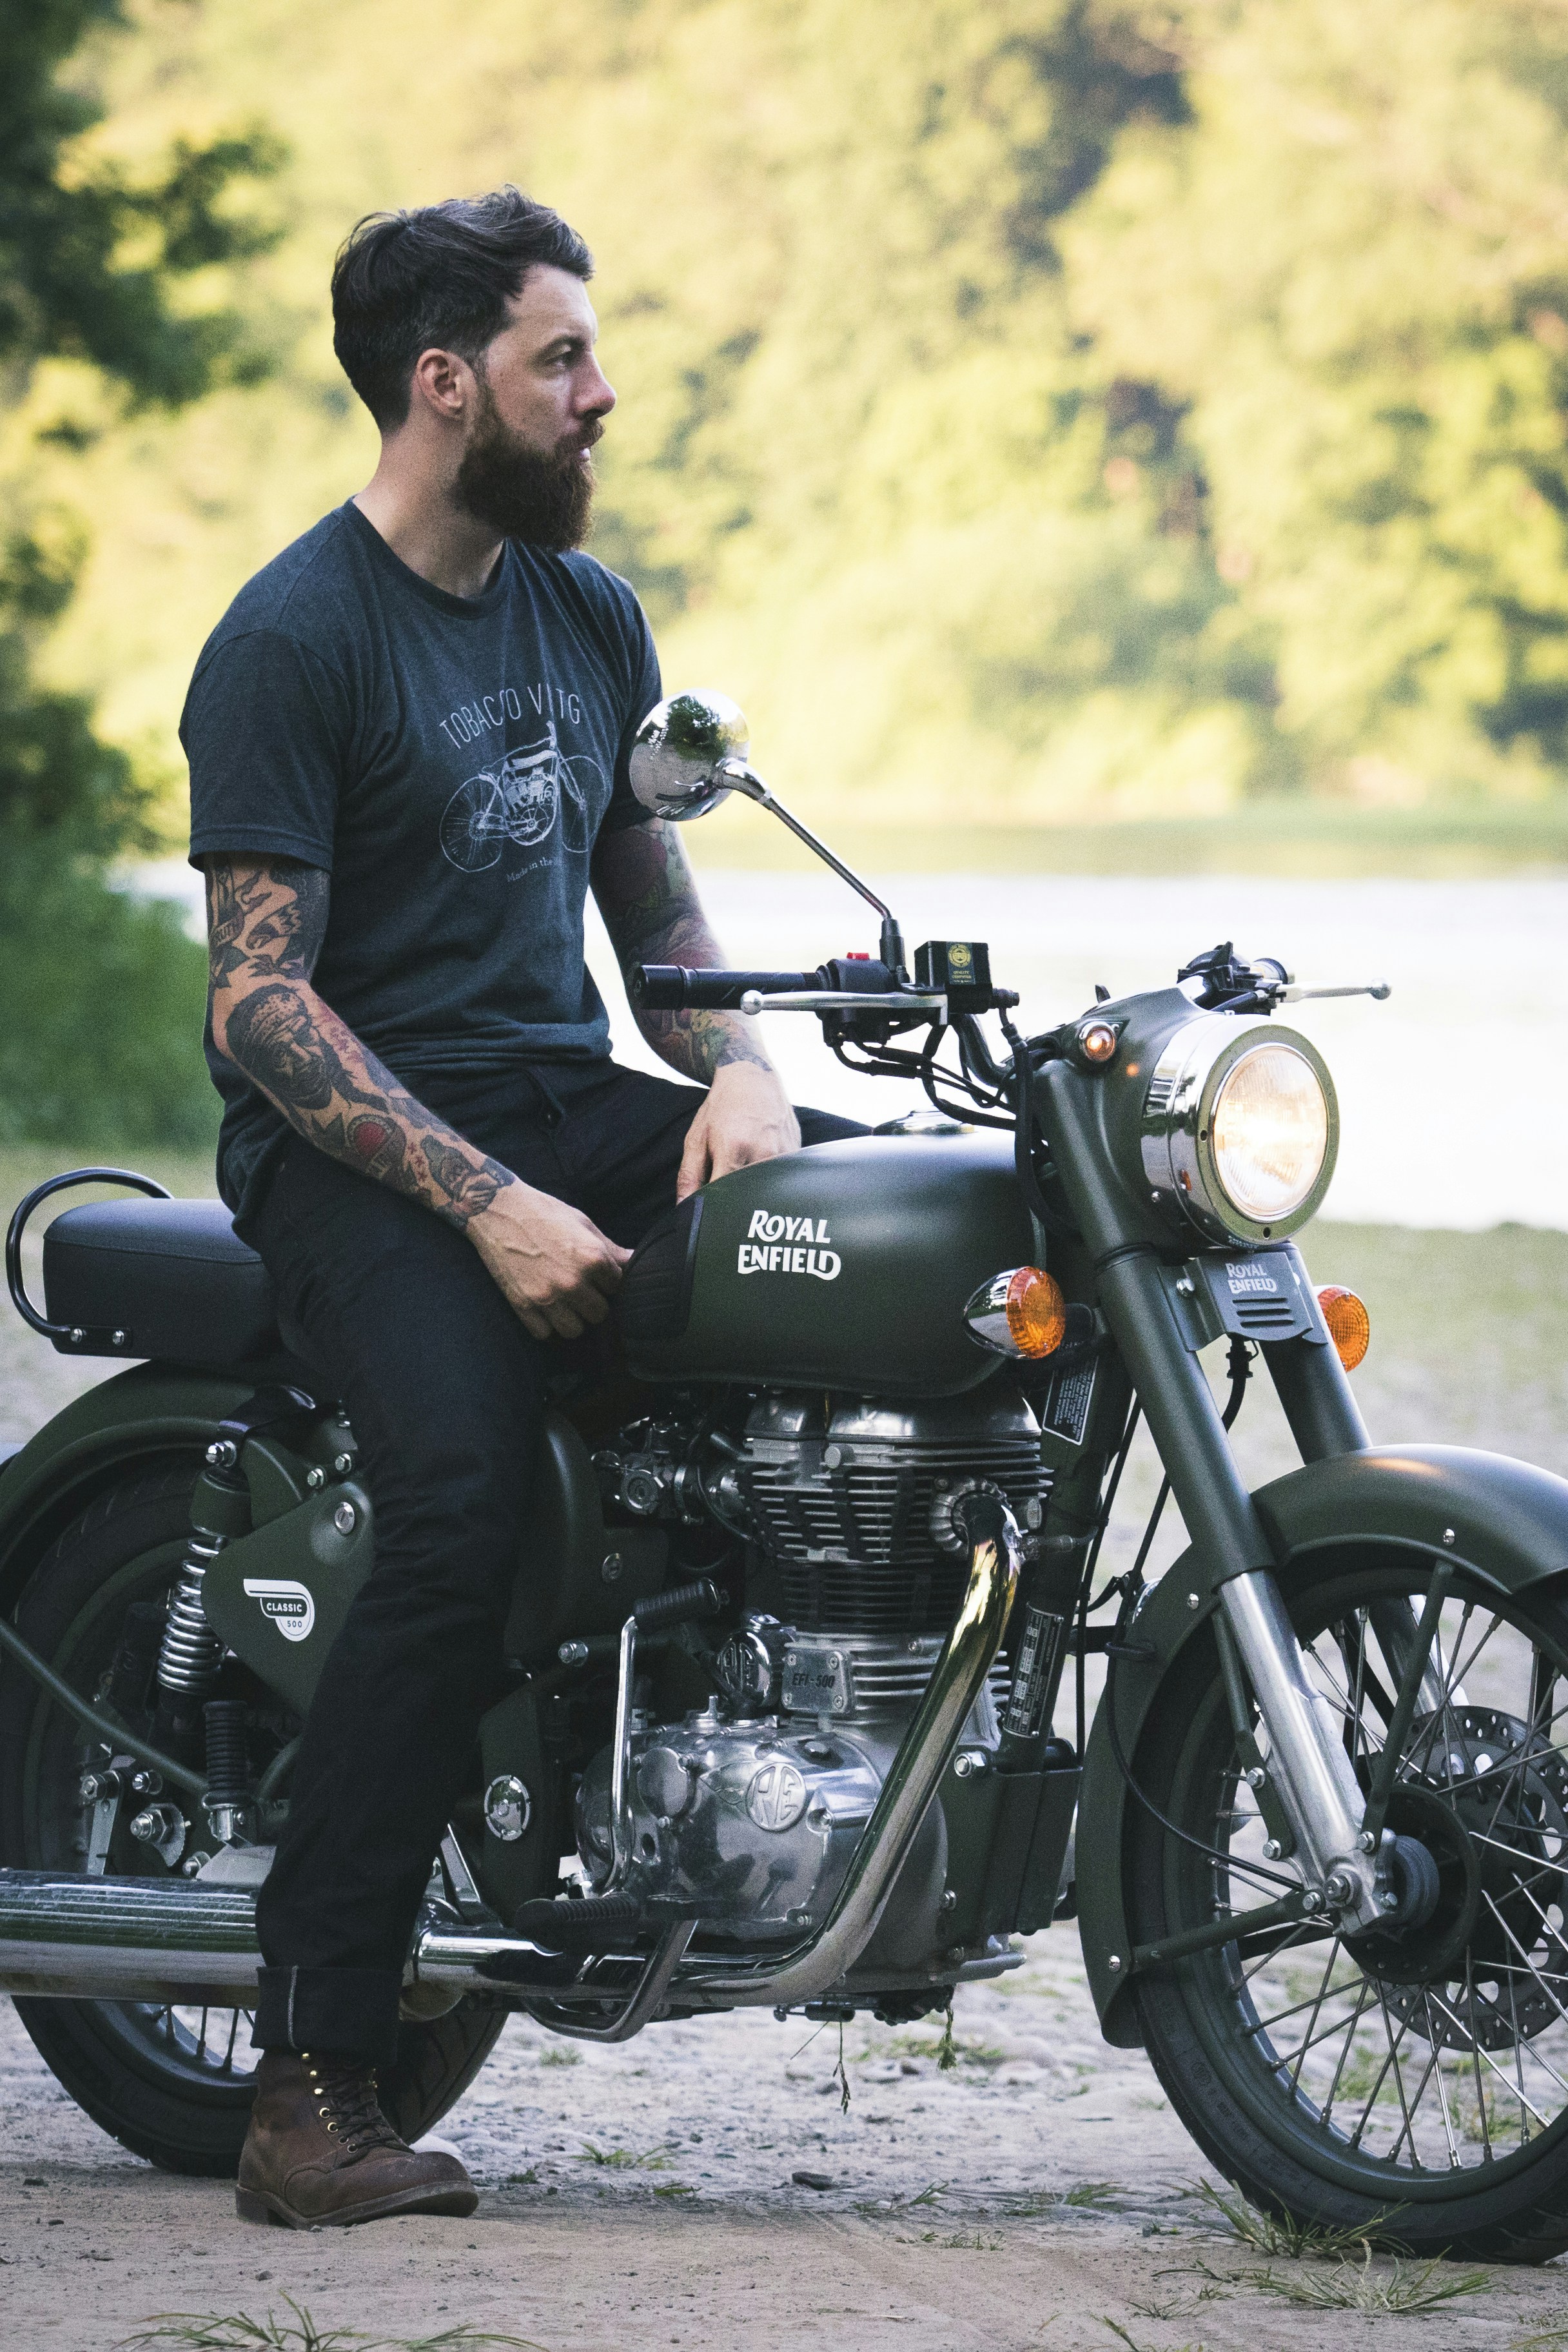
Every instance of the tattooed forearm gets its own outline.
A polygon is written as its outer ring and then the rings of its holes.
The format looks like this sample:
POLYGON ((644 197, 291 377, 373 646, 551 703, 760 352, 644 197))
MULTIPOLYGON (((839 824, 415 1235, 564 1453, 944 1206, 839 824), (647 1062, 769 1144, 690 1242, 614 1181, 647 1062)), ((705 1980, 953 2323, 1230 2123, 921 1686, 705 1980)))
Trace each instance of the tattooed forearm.
POLYGON ((426 1205, 460 1231, 493 1202, 513 1175, 451 1130, 403 1087, 330 1009, 310 983, 325 929, 330 886, 325 873, 289 863, 235 857, 208 862, 208 887, 212 1028, 218 1049, 275 1103, 299 1132, 331 1157, 426 1205))
MULTIPOLYGON (((694 969, 724 965, 723 952, 707 924, 679 837, 672 826, 657 820, 601 837, 593 868, 594 891, 623 973, 642 961, 678 963, 694 969)), ((705 1085, 725 1063, 746 1061, 772 1067, 751 1024, 742 1015, 713 1012, 665 1013, 637 1010, 637 1025, 656 1052, 674 1068, 705 1085)))

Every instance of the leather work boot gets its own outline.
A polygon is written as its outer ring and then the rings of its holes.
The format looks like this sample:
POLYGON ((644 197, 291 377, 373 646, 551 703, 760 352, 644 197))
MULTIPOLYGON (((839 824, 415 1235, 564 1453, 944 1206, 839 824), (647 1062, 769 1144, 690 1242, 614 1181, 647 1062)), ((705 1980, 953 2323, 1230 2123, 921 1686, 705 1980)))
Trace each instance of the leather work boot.
POLYGON ((399 2213, 472 2214, 478 2194, 460 2160, 447 2153, 412 2151, 386 2121, 377 2102, 374 2069, 367 2064, 325 2055, 268 2050, 260 2059, 251 2120, 239 2163, 236 2209, 241 2220, 301 2228, 343 2226, 399 2213))

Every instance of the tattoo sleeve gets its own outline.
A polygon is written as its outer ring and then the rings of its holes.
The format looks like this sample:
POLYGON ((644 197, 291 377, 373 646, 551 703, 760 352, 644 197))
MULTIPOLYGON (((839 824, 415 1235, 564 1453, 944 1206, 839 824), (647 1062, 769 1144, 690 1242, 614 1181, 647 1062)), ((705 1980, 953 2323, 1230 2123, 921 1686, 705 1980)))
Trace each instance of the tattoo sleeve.
MULTIPOLYGON (((680 963, 693 969, 723 965, 725 956, 707 923, 678 832, 657 818, 602 837, 594 856, 594 891, 623 974, 641 961, 680 963)), ((745 1016, 712 1011, 637 1012, 639 1030, 658 1055, 676 1070, 706 1085, 726 1063, 743 1061, 772 1066, 745 1016)))
POLYGON ((210 1017, 217 1049, 276 1105, 297 1130, 327 1154, 431 1208, 460 1232, 514 1179, 501 1164, 488 1158, 433 1115, 371 1054, 315 992, 310 981, 324 937, 330 898, 330 877, 320 869, 289 861, 237 856, 210 857, 206 866, 209 935, 210 1017))

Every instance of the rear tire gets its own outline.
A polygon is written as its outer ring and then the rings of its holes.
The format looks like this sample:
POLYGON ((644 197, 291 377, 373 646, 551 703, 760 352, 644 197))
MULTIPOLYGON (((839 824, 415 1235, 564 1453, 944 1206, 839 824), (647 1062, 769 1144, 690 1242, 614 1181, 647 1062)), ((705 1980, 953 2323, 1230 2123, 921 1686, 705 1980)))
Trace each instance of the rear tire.
MULTIPOLYGON (((233 2177, 248 2123, 256 2057, 248 2043, 248 2012, 163 2010, 153 2003, 17 1999, 16 2011, 52 2074, 92 2120, 126 2147, 161 2168, 192 2176, 233 2177)), ((197 1464, 190 1460, 127 1482, 100 1496, 42 1558, 13 1614, 18 1631, 79 1692, 94 1695, 111 1662, 128 1606, 166 1594, 183 1552, 197 1464)), ((0 1666, 0 1860, 14 1868, 81 1870, 85 1858, 77 1846, 83 1814, 75 1788, 88 1757, 89 1738, 12 1660, 0 1666)), ((401 2025, 396 2064, 380 2072, 380 2100, 389 2122, 409 2142, 429 2131, 476 2076, 504 2027, 507 2011, 467 1997, 439 2018, 401 2025)))

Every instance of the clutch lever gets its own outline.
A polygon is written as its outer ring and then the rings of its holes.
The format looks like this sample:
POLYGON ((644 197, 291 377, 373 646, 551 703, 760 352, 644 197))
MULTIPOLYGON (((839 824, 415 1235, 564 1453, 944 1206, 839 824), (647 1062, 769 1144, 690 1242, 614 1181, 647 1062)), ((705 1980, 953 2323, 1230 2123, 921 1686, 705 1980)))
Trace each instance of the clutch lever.
POLYGON ((1347 998, 1366 995, 1376 1001, 1386 1001, 1391 994, 1391 984, 1383 980, 1362 983, 1312 987, 1288 983, 1274 993, 1274 1002, 1283 1003, 1311 1000, 1347 998))

